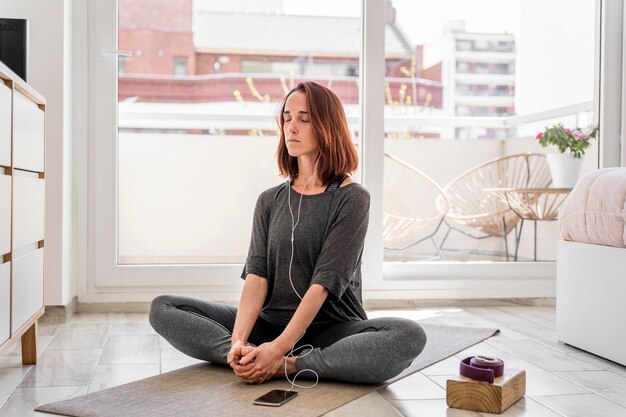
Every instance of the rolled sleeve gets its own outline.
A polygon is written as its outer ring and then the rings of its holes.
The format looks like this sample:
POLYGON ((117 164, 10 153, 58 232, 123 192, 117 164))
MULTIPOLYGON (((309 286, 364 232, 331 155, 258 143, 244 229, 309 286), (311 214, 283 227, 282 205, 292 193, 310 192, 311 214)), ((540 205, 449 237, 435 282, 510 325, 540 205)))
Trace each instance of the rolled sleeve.
POLYGON ((341 298, 347 287, 349 283, 349 279, 342 277, 338 271, 330 270, 321 270, 316 273, 311 282, 311 284, 319 284, 328 289, 329 293, 333 295, 337 299, 341 298))
POLYGON ((247 274, 251 273, 262 277, 267 278, 267 257, 263 256, 249 256, 246 260, 241 276, 242 280, 246 278, 247 274))
POLYGON ((241 278, 245 280, 248 273, 252 273, 259 276, 266 278, 268 277, 267 254, 267 248, 269 221, 271 210, 271 206, 266 202, 265 193, 262 193, 257 200, 254 212, 253 223, 251 238, 248 254, 241 276, 241 278))

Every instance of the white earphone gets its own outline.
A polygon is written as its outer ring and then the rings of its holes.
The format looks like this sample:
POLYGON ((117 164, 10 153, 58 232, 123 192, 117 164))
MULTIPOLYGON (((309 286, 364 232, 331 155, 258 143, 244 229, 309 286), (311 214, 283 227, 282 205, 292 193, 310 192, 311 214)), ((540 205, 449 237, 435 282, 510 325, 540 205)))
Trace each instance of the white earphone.
MULTIPOLYGON (((307 185, 316 174, 316 170, 309 179, 305 182, 299 201, 297 215, 295 219, 294 216, 290 200, 291 180, 287 180, 288 194, 288 204, 292 220, 291 237, 291 254, 289 266, 289 280, 294 292, 301 301, 303 298, 295 288, 291 277, 292 265, 294 254, 294 249, 295 231, 300 219, 301 205, 303 196, 307 185)), ((292 385, 290 391, 295 387, 304 388, 306 389, 315 387, 319 381, 319 376, 313 369, 305 369, 301 370, 294 375, 293 380, 290 380, 287 371, 287 362, 285 359, 285 374, 286 378, 292 385), (315 375, 316 379, 315 383, 310 386, 303 386, 295 383, 296 378, 302 373, 307 371, 311 372, 315 375)), ((301 346, 296 349, 295 346, 304 335, 306 331, 296 340, 287 357, 302 357, 312 352, 314 347, 309 344, 301 346), (303 348, 309 348, 311 349, 302 355, 295 355, 294 352, 303 348)))

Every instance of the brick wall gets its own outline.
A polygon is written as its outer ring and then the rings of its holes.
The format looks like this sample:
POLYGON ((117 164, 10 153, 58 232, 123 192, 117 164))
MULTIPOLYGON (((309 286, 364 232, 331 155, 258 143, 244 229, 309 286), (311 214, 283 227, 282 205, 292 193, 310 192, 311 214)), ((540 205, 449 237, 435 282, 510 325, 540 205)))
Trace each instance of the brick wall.
POLYGON ((186 32, 191 32, 192 10, 192 0, 119 0, 119 29, 138 29, 151 28, 159 30, 186 32))
POLYGON ((195 52, 192 32, 173 32, 148 29, 119 30, 119 49, 132 51, 133 56, 124 58, 124 72, 139 74, 174 74, 174 58, 180 57, 187 59, 187 75, 195 75, 195 52))
POLYGON ((119 0, 119 49, 132 51, 132 57, 123 58, 123 72, 145 74, 174 74, 174 58, 185 58, 187 62, 187 74, 195 74, 195 51, 191 29, 192 15, 192 0, 119 0))

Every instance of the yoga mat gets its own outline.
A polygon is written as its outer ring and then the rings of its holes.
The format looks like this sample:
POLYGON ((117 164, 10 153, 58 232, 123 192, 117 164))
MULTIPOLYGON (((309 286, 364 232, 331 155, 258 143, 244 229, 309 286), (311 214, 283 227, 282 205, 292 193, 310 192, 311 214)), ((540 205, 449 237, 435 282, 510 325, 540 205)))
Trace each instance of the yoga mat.
MULTIPOLYGON (((188 417, 222 416, 235 417, 263 416, 282 417, 313 417, 320 416, 351 401, 455 354, 496 334, 498 329, 421 324, 426 332, 428 340, 424 350, 408 368, 395 378, 376 385, 363 385, 322 381, 313 389, 296 388, 299 396, 280 407, 268 407, 252 405, 253 400, 273 389, 289 389, 291 385, 286 380, 274 380, 258 385, 249 385, 242 382, 235 376, 230 368, 208 364, 199 364, 72 399, 42 405, 35 411, 78 417, 169 417, 178 415, 188 417)), ((300 381, 305 386, 312 381, 300 381)))

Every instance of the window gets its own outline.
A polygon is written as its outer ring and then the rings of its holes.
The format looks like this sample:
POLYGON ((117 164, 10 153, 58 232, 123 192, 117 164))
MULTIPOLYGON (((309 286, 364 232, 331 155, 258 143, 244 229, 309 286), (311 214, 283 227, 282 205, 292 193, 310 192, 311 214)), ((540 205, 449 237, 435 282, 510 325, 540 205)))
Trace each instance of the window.
MULTIPOLYGON (((296 80, 304 62, 292 56, 286 63, 276 61, 275 51, 245 57, 250 61, 273 63, 272 73, 244 74, 241 69, 241 58, 221 50, 212 54, 209 49, 187 50, 188 40, 170 42, 184 47, 176 50, 157 40, 122 48, 141 52, 125 63, 125 73, 116 74, 117 64, 98 55, 102 48, 117 49, 116 10, 110 6, 118 1, 90 1, 90 94, 96 104, 90 107, 90 190, 89 219, 90 283, 87 300, 119 301, 117 293, 123 292, 126 300, 148 300, 155 292, 184 291, 232 300, 238 288, 236 279, 249 237, 250 225, 237 225, 224 236, 214 232, 216 219, 240 218, 250 222, 254 197, 245 191, 275 184, 274 163, 260 167, 259 162, 273 159, 274 122, 268 117, 277 97, 296 80), (241 152, 221 178, 241 175, 253 179, 257 185, 216 190, 215 194, 238 203, 227 207, 222 201, 204 200, 203 190, 217 188, 206 179, 216 160, 226 154, 208 147, 217 138, 241 152), (171 56, 186 56, 189 77, 173 77, 171 56), (183 222, 194 216, 203 220, 194 222, 195 230, 183 222), (137 175, 128 175, 137 163, 141 166, 137 175), (168 53, 157 61, 160 48, 168 53), (182 203, 172 193, 189 199, 182 203), (142 202, 134 213, 133 202, 142 202), (119 98, 110 96, 119 89, 119 98), (117 109, 109 104, 117 100, 117 109)), ((371 216, 381 215, 384 199, 377 189, 383 158, 380 140, 384 136, 384 151, 399 156, 443 185, 472 165, 507 152, 544 151, 533 147, 532 136, 548 121, 537 118, 582 101, 575 114, 557 118, 563 122, 585 124, 591 113, 585 100, 592 96, 592 57, 556 81, 547 76, 546 68, 557 68, 565 57, 594 54, 592 12, 585 6, 555 7, 538 14, 542 27, 551 28, 554 21, 564 24, 548 34, 526 29, 530 37, 522 43, 507 43, 506 52, 514 54, 515 74, 456 72, 456 59, 442 59, 442 50, 473 54, 473 39, 463 39, 464 45, 454 49, 454 35, 444 39, 447 49, 413 33, 414 28, 440 35, 429 23, 439 21, 437 8, 429 8, 428 13, 412 9, 414 0, 394 0, 390 2, 366 1, 365 28, 369 38, 385 40, 386 58, 381 55, 375 40, 364 47, 371 52, 357 69, 358 56, 342 62, 352 72, 364 78, 318 77, 341 92, 357 144, 362 136, 373 146, 360 146, 363 170, 375 167, 366 178, 373 184, 371 216), (537 121, 514 125, 505 117, 482 119, 472 124, 454 114, 457 108, 470 113, 477 106, 528 116, 537 121), (479 95, 464 103, 455 91, 456 85, 478 85, 477 93, 503 88, 512 93, 501 102, 483 103, 479 95), (370 98, 363 111, 370 117, 360 120, 359 83, 368 92, 384 85, 384 110, 370 98), (398 8, 396 19, 410 43, 393 43, 392 26, 384 21, 386 3, 398 8), (545 36, 559 38, 559 51, 543 49, 545 36), (377 68, 384 58, 386 78, 382 79, 377 68), (567 19, 553 19, 565 10, 567 19), (419 24, 416 18, 423 15, 428 19, 419 24), (542 62, 541 67, 521 62, 542 62), (576 45, 569 31, 575 29, 576 45)), ((365 245, 365 273, 372 297, 418 297, 467 295, 487 297, 513 293, 504 288, 516 288, 513 296, 550 296, 554 267, 543 263, 516 264, 512 269, 503 261, 503 242, 492 238, 479 242, 456 235, 442 251, 446 260, 461 260, 461 264, 427 261, 436 257, 435 248, 428 239, 406 251, 385 251, 385 263, 367 263, 378 255, 375 241, 365 245), (535 279, 520 291, 525 281, 506 281, 522 269, 524 278, 548 278, 542 293, 535 279), (472 287, 478 276, 503 278, 472 287)), ((538 250, 542 259, 553 260, 554 224, 539 226, 538 250)), ((527 226, 522 236, 521 259, 527 259, 533 242, 527 226)), ((489 19, 491 23, 505 22, 506 12, 517 9, 495 3, 490 9, 504 18, 489 19)), ((309 7, 309 3, 284 1, 292 7, 282 15, 299 16, 294 6, 309 7)), ((345 37, 332 35, 327 42, 315 41, 326 47, 345 37)), ((352 47, 360 50, 361 34, 356 30, 352 47)), ((202 19, 193 19, 193 31, 203 27, 202 19)), ((484 31, 484 27, 468 25, 466 32, 484 31)), ((217 2, 193 2, 213 8, 217 2)), ((592 148, 586 167, 595 159, 592 148)), ((537 22, 520 22, 532 29, 537 22)), ((324 63, 322 53, 312 61, 324 63)), ((346 8, 359 10, 359 3, 346 8)), ((506 31, 515 39, 517 31, 506 31)), ((434 234, 436 244, 443 236, 434 234)), ((408 182, 398 182, 408 190, 408 182)))
POLYGON ((174 58, 174 75, 181 76, 187 75, 187 58, 181 57, 176 57, 178 58, 174 58))
POLYGON ((278 2, 275 13, 241 13, 222 9, 209 2, 191 2, 191 12, 183 8, 169 8, 161 15, 147 5, 148 0, 124 0, 119 3, 118 49, 142 48, 144 55, 136 60, 136 66, 118 75, 119 123, 117 149, 117 261, 120 265, 199 264, 210 265, 243 263, 248 250, 254 205, 260 192, 280 182, 274 157, 277 138, 275 115, 282 97, 301 80, 311 80, 334 87, 345 107, 357 142, 359 104, 358 77, 346 69, 358 66, 361 22, 358 16, 333 16, 333 8, 321 13, 295 16, 287 13, 278 2), (165 51, 173 57, 174 77, 167 76, 158 52, 165 51), (284 37, 280 31, 266 31, 267 27, 295 28, 292 36, 284 37), (300 27, 312 28, 305 31, 294 31, 300 27), (320 42, 323 37, 333 42, 320 42))
MULTIPOLYGON (((490 226, 486 220, 493 197, 485 189, 497 187, 498 182, 485 182, 486 174, 472 179, 467 172, 491 160, 528 152, 544 153, 552 151, 537 147, 533 136, 546 124, 560 122, 571 126, 589 123, 593 115, 593 16, 593 3, 560 9, 555 4, 548 12, 538 10, 535 4, 518 0, 504 4, 496 0, 485 2, 491 14, 489 19, 470 2, 443 0, 425 9, 408 0, 393 0, 386 5, 395 9, 395 20, 386 22, 391 32, 401 37, 394 45, 415 45, 404 50, 387 46, 387 67, 385 119, 385 165, 384 216, 385 262, 411 262, 480 261, 499 262, 512 260, 516 244, 511 228, 520 227, 520 219, 509 210, 506 215, 507 229, 502 228, 502 218, 492 215, 490 226), (586 64, 573 69, 576 75, 555 70, 563 62, 569 61, 573 55, 587 57, 586 64), (549 33, 535 30, 537 21, 523 18, 537 15, 550 27, 549 33), (545 40, 549 36, 558 36, 559 48, 555 50, 545 40), (525 114, 527 122, 521 123, 513 116, 525 114), (464 196, 462 186, 477 186, 464 196), (404 63, 396 66, 395 59, 403 53, 404 63), (584 102, 575 111, 563 109, 584 102), (581 31, 570 22, 577 22, 587 30, 581 31), (417 93, 420 88, 428 92, 427 98, 417 93), (468 183, 457 180, 465 175, 468 183), (550 113, 561 114, 552 120, 550 113), (546 66, 546 58, 555 66, 546 66), (546 96, 554 98, 547 105, 546 96), (556 26, 549 22, 564 22, 556 26)), ((555 260, 557 235, 556 222, 539 222, 536 240, 527 225, 520 234, 518 259, 531 260, 535 244, 541 260, 555 260)), ((588 169, 596 166, 593 149, 587 160, 588 169)), ((495 203, 504 211, 507 207, 502 200, 495 203)))

